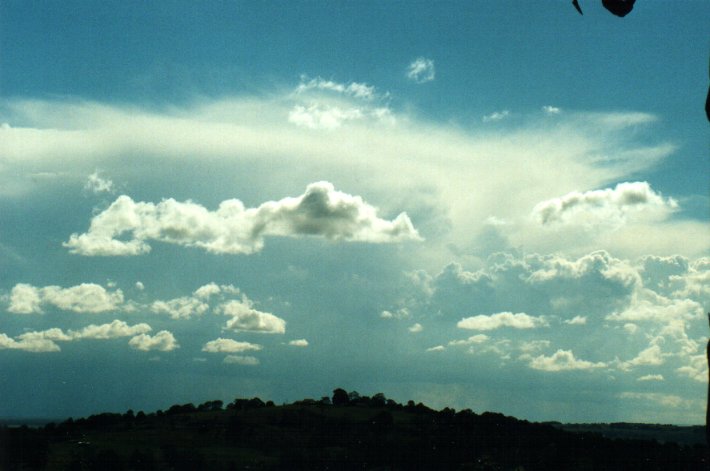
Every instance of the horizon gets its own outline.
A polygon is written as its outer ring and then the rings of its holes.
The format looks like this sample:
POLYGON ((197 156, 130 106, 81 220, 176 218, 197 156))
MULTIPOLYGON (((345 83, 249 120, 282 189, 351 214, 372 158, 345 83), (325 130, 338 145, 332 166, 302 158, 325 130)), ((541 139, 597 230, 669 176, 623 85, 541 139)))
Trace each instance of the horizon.
POLYGON ((584 1, 580 16, 570 2, 343 2, 218 2, 198 5, 178 0, 153 4, 108 1, 97 4, 72 0, 58 4, 3 2, 0 6, 0 340, 0 416, 80 417, 103 411, 156 410, 174 404, 257 396, 282 404, 337 387, 460 410, 493 411, 534 422, 704 424, 708 373, 705 351, 710 305, 710 129, 703 107, 708 89, 707 31, 710 3, 694 0, 675 5, 640 0, 625 18, 615 17, 597 1, 584 1))

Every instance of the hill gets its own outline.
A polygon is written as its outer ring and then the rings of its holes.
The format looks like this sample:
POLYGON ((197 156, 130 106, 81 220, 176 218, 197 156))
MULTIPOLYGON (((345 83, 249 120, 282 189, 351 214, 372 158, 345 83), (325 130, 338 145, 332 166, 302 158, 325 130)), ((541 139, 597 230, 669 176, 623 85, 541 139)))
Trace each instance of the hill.
POLYGON ((585 431, 572 433, 551 425, 534 423, 490 412, 477 414, 469 410, 456 411, 448 408, 438 411, 410 401, 405 405, 386 399, 381 393, 369 398, 337 389, 332 399, 304 400, 281 406, 257 398, 236 400, 224 407, 222 401, 210 401, 197 406, 191 404, 175 405, 166 410, 148 414, 130 411, 123 414, 105 413, 37 428, 5 428, 0 430, 0 465, 7 470, 195 470, 288 469, 373 470, 448 469, 491 470, 634 470, 704 470, 708 468, 708 454, 705 446, 691 446, 647 440, 613 439, 585 431))

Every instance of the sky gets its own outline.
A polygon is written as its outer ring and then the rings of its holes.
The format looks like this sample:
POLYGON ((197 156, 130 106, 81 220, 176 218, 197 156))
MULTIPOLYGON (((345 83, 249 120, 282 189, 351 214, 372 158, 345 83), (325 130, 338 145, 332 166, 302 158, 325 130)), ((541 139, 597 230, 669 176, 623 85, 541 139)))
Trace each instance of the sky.
POLYGON ((183 403, 256 396, 279 403, 330 395, 336 387, 442 407, 498 412, 535 421, 703 424, 708 376, 705 354, 710 304, 710 129, 703 108, 708 85, 708 2, 641 0, 626 18, 614 17, 595 0, 580 1, 583 17, 566 1, 398 1, 32 2, 4 0, 0 2, 0 397, 0 417, 78 417, 105 411, 152 411, 183 403))

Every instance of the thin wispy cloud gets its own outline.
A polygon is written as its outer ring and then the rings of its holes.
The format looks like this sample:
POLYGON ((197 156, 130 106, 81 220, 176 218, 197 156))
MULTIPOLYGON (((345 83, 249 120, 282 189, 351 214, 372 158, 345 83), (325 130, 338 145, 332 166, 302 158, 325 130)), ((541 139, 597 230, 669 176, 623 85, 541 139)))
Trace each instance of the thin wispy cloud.
POLYGON ((417 83, 421 84, 433 81, 436 75, 434 61, 424 57, 419 57, 409 64, 406 74, 407 78, 417 83))

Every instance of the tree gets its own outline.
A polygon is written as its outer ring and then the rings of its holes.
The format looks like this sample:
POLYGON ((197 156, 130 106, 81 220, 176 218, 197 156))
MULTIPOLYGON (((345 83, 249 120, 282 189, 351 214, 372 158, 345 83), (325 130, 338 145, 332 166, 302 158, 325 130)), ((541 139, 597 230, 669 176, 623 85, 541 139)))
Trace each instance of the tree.
POLYGON ((338 388, 333 391, 333 395, 332 400, 333 405, 338 406, 346 405, 350 402, 348 393, 342 388, 338 388))

